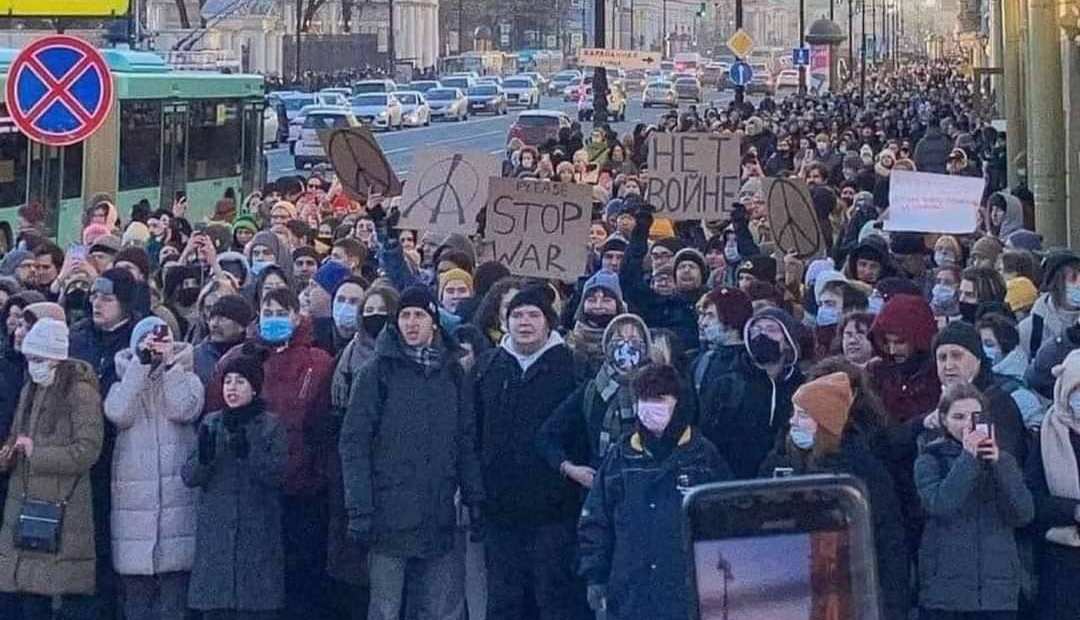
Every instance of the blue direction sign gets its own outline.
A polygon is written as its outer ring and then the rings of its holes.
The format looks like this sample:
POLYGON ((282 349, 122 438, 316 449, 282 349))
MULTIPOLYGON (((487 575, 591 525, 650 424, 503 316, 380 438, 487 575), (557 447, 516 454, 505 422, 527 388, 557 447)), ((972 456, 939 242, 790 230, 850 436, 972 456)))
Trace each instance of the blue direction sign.
POLYGON ((797 67, 802 66, 809 66, 810 62, 810 49, 806 47, 794 48, 792 51, 792 64, 797 67))
POLYGON ((745 86, 750 82, 753 76, 753 70, 749 63, 742 60, 738 60, 730 66, 729 72, 729 76, 732 83, 737 86, 745 86))
POLYGON ((80 142, 99 129, 108 116, 113 100, 113 82, 107 63, 99 51, 82 39, 66 35, 51 35, 36 40, 22 50, 10 64, 5 90, 7 107, 12 120, 18 129, 35 141, 52 146, 64 146, 80 142))

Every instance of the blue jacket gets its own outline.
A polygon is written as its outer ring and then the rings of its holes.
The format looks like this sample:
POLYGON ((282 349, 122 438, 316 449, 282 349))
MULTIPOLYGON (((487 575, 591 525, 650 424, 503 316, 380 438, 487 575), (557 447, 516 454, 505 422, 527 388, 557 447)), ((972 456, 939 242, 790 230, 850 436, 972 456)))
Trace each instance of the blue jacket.
POLYGON ((732 479, 730 471, 713 446, 689 426, 682 435, 675 450, 665 460, 658 460, 646 451, 639 433, 632 434, 611 450, 595 477, 579 522, 580 573, 590 585, 607 584, 608 620, 684 620, 688 615, 687 560, 682 539, 682 503, 686 487, 732 479))

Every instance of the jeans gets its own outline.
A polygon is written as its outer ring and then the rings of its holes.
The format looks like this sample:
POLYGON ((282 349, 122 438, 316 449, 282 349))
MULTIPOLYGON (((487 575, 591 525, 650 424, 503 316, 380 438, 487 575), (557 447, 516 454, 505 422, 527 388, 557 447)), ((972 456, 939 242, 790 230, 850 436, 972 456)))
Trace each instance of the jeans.
POLYGON ((369 565, 371 588, 368 620, 400 620, 402 603, 406 583, 408 587, 410 618, 417 620, 461 620, 464 603, 464 563, 462 554, 451 552, 432 558, 399 558, 371 552, 369 556, 369 565))
POLYGON ((188 584, 190 573, 184 572, 174 572, 157 575, 121 576, 123 594, 123 608, 125 620, 158 620, 183 619, 186 615, 188 584))
POLYGON ((584 584, 577 578, 572 569, 577 542, 575 522, 532 526, 489 525, 485 543, 488 595, 487 620, 576 620, 590 617, 586 602, 584 584))
POLYGON ((54 609, 52 597, 27 594, 18 595, 21 605, 23 620, 96 620, 98 607, 94 596, 84 595, 68 595, 60 597, 60 609, 54 609))

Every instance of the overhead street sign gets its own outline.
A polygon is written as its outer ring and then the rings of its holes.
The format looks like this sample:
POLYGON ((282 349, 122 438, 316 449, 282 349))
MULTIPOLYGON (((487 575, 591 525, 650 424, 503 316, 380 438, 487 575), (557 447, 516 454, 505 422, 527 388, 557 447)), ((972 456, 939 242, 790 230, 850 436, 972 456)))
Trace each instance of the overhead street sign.
POLYGON ((587 67, 600 67, 631 70, 636 69, 648 69, 658 67, 661 60, 660 54, 654 52, 596 48, 583 48, 578 51, 578 64, 587 67))
POLYGON ((51 35, 36 40, 21 50, 11 63, 5 88, 6 103, 11 119, 17 128, 33 140, 51 146, 65 146, 83 141, 101 127, 111 109, 113 98, 113 82, 107 63, 99 51, 86 41, 69 35, 51 35))
POLYGON ((753 71, 750 64, 744 61, 740 60, 731 65, 729 72, 729 77, 732 83, 737 86, 746 86, 752 79, 753 75, 753 71))
POLYGON ((7 17, 114 17, 126 14, 129 10, 130 0, 0 0, 0 12, 7 17))
POLYGON ((739 28, 728 40, 726 44, 729 49, 739 58, 744 58, 748 56, 754 47, 754 42, 751 36, 743 28, 739 28))

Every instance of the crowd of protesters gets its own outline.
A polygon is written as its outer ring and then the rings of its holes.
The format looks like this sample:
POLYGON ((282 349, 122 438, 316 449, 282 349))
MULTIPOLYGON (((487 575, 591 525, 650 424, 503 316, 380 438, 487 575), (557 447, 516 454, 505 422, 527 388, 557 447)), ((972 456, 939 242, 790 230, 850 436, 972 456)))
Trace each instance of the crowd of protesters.
POLYGON ((682 620, 689 608, 680 512, 684 489, 707 482, 771 477, 775 471, 851 474, 865 483, 872 518, 883 619, 1076 620, 1080 609, 1080 328, 1080 254, 1043 246, 1032 225, 1031 193, 1004 187, 1003 140, 974 111, 969 82, 941 63, 870 76, 870 89, 675 114, 621 137, 601 123, 585 138, 577 125, 537 148, 510 143, 504 175, 592 185, 595 209, 589 261, 574 284, 517 278, 492 257, 481 228, 475 237, 400 229, 393 198, 354 199, 319 175, 283 178, 242 201, 224 196, 206 220, 189 218, 185 199, 162 211, 137 203, 124 220, 108 195, 88 201, 81 242, 65 251, 38 233, 44 213, 34 205, 21 208, 19 244, 0 261, 0 463, 5 471, 0 547, 0 616, 16 619, 263 619, 572 620, 602 609, 609 620, 682 620), (641 198, 650 131, 709 131, 741 136, 743 186, 729 220, 669 223, 641 198), (959 236, 885 232, 891 171, 899 169, 985 177, 987 190, 978 233, 959 236), (764 176, 798 176, 808 183, 827 248, 813 257, 786 256, 773 240, 760 181, 764 176))

